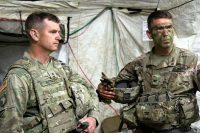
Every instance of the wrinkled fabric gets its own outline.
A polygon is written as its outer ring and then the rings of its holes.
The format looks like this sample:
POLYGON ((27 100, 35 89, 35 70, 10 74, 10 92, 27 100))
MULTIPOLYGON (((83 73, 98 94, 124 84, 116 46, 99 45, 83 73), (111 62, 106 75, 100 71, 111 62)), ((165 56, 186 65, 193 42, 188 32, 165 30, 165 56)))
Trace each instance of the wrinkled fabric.
MULTIPOLYGON (((42 107, 46 104, 51 105, 55 102, 61 102, 62 104, 63 108, 68 108, 68 102, 62 102, 62 99, 67 97, 73 101, 75 107, 76 113, 80 113, 76 110, 81 110, 77 108, 87 111, 83 113, 86 114, 99 120, 99 109, 98 98, 96 93, 94 89, 82 78, 69 67, 63 64, 59 61, 53 58, 52 57, 48 64, 44 65, 33 59, 32 59, 26 51, 23 58, 26 58, 29 63, 25 64, 27 68, 35 69, 37 73, 38 77, 33 76, 35 75, 30 76, 30 74, 27 70, 20 68, 16 67, 11 69, 8 73, 4 81, 4 85, 0 91, 0 101, 1 99, 0 108, 0 133, 19 133, 28 132, 24 127, 24 125, 31 121, 36 121, 41 119, 45 120, 44 115, 44 111, 42 107), (57 85, 54 90, 51 88, 49 92, 47 87, 46 94, 42 94, 39 98, 37 93, 41 91, 34 91, 34 86, 39 84, 39 81, 41 86, 51 85, 57 85), (79 97, 84 98, 82 104, 84 107, 83 109, 80 103, 75 103, 78 101, 74 99, 79 97), (71 93, 62 90, 67 90, 67 87, 64 83, 66 79, 68 79, 67 83, 69 88, 73 88, 71 93), (84 90, 86 91, 88 97, 84 97, 84 92, 80 90, 84 90), (61 69, 61 65, 62 66, 64 74, 61 74, 59 68, 61 69), (58 80, 53 80, 58 77, 62 77, 58 80), (40 101, 40 106, 38 103, 38 98, 40 101), (78 91, 79 89, 80 93, 75 93, 78 91), (33 77, 38 79, 32 79, 33 77), (61 82, 59 83, 53 83, 55 82, 61 82), (61 89, 60 87, 66 87, 61 89), (41 97, 45 95, 47 97, 41 97), (70 96, 75 96, 75 98, 70 96), (83 105, 86 104, 87 106, 83 105), (73 93, 73 95, 70 94, 73 93)), ((29 132, 42 132, 43 131, 48 133, 48 131, 44 125, 47 124, 47 126, 52 125, 51 121, 49 121, 46 124, 45 121, 39 121, 29 132)), ((52 109, 53 113, 58 113, 59 109, 52 109)), ((20 65, 20 59, 16 64, 20 65)), ((77 116, 72 116, 69 118, 74 118, 77 116)), ((83 115, 79 116, 83 118, 83 115)), ((60 105, 60 103, 56 104, 60 105)), ((41 92, 43 93, 46 91, 41 92)))
MULTIPOLYGON (((142 55, 136 59, 129 63, 123 68, 115 79, 115 84, 119 83, 122 81, 127 81, 127 83, 134 83, 134 87, 139 85, 140 89, 140 93, 138 99, 136 103, 136 108, 137 104, 141 104, 140 111, 138 111, 137 116, 141 116, 144 121, 139 121, 139 123, 143 123, 145 126, 149 126, 155 130, 162 130, 174 128, 170 125, 176 123, 176 124, 172 126, 179 127, 184 123, 190 124, 188 126, 198 118, 198 108, 196 104, 195 94, 198 89, 197 85, 198 85, 199 80, 194 80, 196 79, 197 65, 199 59, 197 55, 187 50, 174 47, 173 51, 171 52, 169 56, 161 56, 153 54, 153 50, 147 53, 142 55), (152 113, 160 113, 158 112, 151 112, 154 110, 148 110, 145 105, 151 106, 151 103, 156 103, 162 105, 158 102, 164 103, 162 102, 168 101, 168 99, 172 100, 173 99, 178 101, 181 105, 182 110, 185 116, 181 120, 177 122, 169 123, 163 125, 159 123, 160 124, 155 125, 156 121, 150 121, 155 119, 155 117, 149 118, 152 113), (150 122, 145 125, 146 121, 150 122), (141 111, 148 111, 147 113, 141 111), (149 125, 153 124, 153 126, 149 125)), ((137 107, 135 111, 137 112, 137 107)), ((161 109, 155 110, 157 111, 161 109)))

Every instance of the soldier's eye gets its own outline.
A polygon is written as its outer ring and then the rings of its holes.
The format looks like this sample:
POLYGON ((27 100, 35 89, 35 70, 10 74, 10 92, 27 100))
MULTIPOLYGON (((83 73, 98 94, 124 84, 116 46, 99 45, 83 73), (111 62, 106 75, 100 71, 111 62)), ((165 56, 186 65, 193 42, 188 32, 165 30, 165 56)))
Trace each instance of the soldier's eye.
POLYGON ((166 29, 172 29, 174 27, 171 25, 167 26, 166 25, 166 29))

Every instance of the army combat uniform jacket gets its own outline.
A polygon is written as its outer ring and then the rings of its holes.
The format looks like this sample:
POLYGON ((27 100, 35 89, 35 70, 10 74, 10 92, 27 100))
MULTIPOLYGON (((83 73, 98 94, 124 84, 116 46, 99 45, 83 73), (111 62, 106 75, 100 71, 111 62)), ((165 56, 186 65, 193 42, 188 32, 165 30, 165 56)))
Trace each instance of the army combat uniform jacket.
POLYGON ((36 60, 31 58, 29 54, 25 51, 24 57, 11 66, 9 71, 3 83, 3 86, 0 91, 0 133, 31 133, 42 133, 40 132, 49 133, 65 133, 69 132, 75 128, 79 119, 86 115, 95 118, 98 122, 99 111, 98 98, 94 89, 82 78, 78 74, 73 72, 70 68, 61 62, 53 58, 51 58, 48 64, 42 64, 36 60))
MULTIPOLYGON (((126 91, 129 93, 124 94, 124 97, 120 99, 119 94, 117 101, 128 101, 128 99, 133 99, 132 103, 134 103, 134 107, 131 113, 134 115, 134 126, 143 125, 151 128, 155 130, 163 130, 177 128, 184 126, 188 126, 198 118, 198 111, 197 102, 195 97, 195 93, 198 89, 197 84, 196 71, 198 60, 198 56, 190 52, 190 51, 174 47, 172 51, 169 56, 159 56, 154 54, 153 50, 143 55, 129 63, 122 69, 118 75, 114 80, 116 85, 117 84, 124 81, 134 85, 132 86, 133 90, 131 91, 126 91), (135 96, 137 98, 131 98, 131 96, 135 96), (131 94, 136 93, 138 94, 131 94)), ((116 91, 119 88, 115 88, 116 91)))

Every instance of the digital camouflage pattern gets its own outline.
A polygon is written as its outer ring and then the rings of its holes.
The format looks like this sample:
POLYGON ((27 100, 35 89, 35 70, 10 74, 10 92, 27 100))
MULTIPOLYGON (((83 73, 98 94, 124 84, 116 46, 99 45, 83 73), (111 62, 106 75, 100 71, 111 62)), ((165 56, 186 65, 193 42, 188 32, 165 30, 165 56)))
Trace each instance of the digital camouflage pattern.
POLYGON ((26 52, 23 58, 15 63, 11 68, 9 72, 4 81, 4 87, 1 88, 0 95, 0 99, 1 103, 0 108, 0 132, 3 133, 24 133, 22 132, 31 133, 41 132, 48 133, 65 133, 70 131, 75 128, 76 125, 79 118, 81 118, 86 114, 97 119, 98 120, 99 113, 98 98, 96 93, 94 89, 82 78, 78 74, 73 72, 69 67, 63 64, 59 61, 53 58, 52 57, 50 61, 47 65, 43 65, 38 62, 39 61, 32 59, 26 52))
MULTIPOLYGON (((151 51, 141 56, 128 64, 123 68, 115 79, 115 84, 119 83, 122 81, 126 81, 129 83, 133 82, 137 84, 141 91, 134 91, 139 93, 136 102, 133 103, 135 107, 129 109, 135 111, 135 113, 126 110, 124 115, 130 123, 130 118, 133 118, 133 125, 137 125, 139 122, 156 130, 160 130, 169 129, 177 127, 188 126, 198 118, 198 107, 196 102, 195 93, 198 89, 197 86, 199 83, 194 84, 196 77, 195 79, 197 65, 198 61, 198 56, 186 50, 174 47, 172 51, 169 56, 160 56, 156 55, 151 51), (136 122, 136 117, 137 118, 137 124, 136 122)), ((116 90, 117 88, 113 88, 116 90)))

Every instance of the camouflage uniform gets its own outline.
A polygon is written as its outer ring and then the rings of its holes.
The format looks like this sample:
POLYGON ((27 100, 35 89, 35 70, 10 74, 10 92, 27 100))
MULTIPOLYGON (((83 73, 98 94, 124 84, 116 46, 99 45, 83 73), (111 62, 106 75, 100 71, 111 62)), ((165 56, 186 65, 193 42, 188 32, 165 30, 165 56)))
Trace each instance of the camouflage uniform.
POLYGON ((40 63, 36 60, 32 59, 29 54, 25 51, 24 57, 16 62, 10 69, 4 81, 3 86, 0 91, 0 132, 10 133, 12 132, 21 133, 25 132, 30 133, 30 132, 37 133, 41 132, 50 133, 64 133, 69 132, 75 128, 78 120, 85 115, 96 118, 98 122, 99 111, 98 98, 94 89, 82 78, 77 74, 73 72, 70 68, 59 61, 53 58, 51 58, 48 64, 44 65, 40 63))
MULTIPOLYGON (((195 92, 197 91, 197 84, 194 83, 196 80, 195 74, 198 61, 198 56, 186 50, 174 47, 172 51, 169 56, 161 56, 153 54, 153 50, 141 56, 128 64, 122 69, 118 75, 114 80, 116 84, 126 81, 128 83, 133 84, 135 89, 139 88, 139 91, 135 91, 134 93, 139 93, 132 96, 137 96, 137 99, 133 102, 135 102, 134 111, 137 120, 136 126, 138 125, 144 129, 149 129, 143 132, 148 132, 155 131, 159 132, 168 130, 175 129, 181 129, 187 127, 198 118, 198 109, 195 96, 195 92)), ((122 101, 120 94, 116 94, 118 95, 116 101, 122 101)), ((120 91, 116 91, 118 88, 113 89, 118 93, 122 93, 120 91)))

